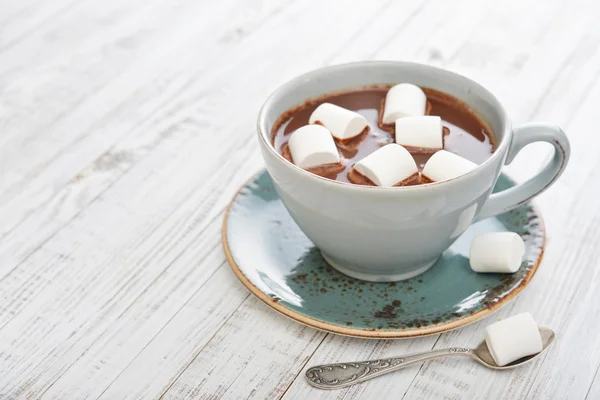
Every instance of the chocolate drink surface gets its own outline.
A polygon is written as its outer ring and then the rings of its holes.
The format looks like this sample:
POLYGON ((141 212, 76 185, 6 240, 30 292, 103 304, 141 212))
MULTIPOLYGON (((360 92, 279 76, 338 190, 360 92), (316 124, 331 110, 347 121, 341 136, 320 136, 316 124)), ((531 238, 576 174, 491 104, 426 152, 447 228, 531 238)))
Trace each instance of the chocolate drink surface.
MULTIPOLYGON (((355 163, 387 144, 395 142, 394 126, 384 126, 384 130, 379 123, 380 109, 389 87, 377 86, 328 94, 312 100, 283 113, 273 127, 272 138, 275 150, 292 162, 287 143, 292 133, 297 129, 308 124, 311 113, 322 103, 331 103, 359 113, 365 117, 370 127, 368 131, 343 143, 335 141, 341 157, 341 165, 311 168, 309 171, 318 175, 342 182, 368 185, 371 183, 356 178, 351 169, 355 163), (349 173, 353 179, 352 183, 348 177, 349 173)), ((484 123, 461 101, 449 95, 427 88, 422 88, 427 97, 427 114, 441 117, 444 130, 444 149, 479 164, 485 162, 493 153, 494 145, 491 133, 484 123)), ((408 148, 421 171, 430 156, 431 152, 408 148)), ((420 184, 422 180, 417 180, 409 184, 420 184)))

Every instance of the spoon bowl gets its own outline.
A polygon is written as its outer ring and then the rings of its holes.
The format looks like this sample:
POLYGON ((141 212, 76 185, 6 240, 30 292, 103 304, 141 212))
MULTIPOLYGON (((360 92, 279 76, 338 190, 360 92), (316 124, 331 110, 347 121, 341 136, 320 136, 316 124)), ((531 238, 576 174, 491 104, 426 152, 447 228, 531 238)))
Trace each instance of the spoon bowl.
POLYGON ((538 357, 542 354, 552 345, 555 340, 556 335, 551 329, 544 327, 538 327, 542 340, 542 351, 532 355, 521 358, 503 366, 498 366, 494 360, 484 339, 473 351, 472 357, 483 365, 489 368, 502 370, 503 369, 509 369, 517 367, 527 363, 538 357))
POLYGON ((320 365, 309 368, 306 372, 306 378, 311 385, 321 389, 336 389, 345 387, 371 379, 412 365, 436 358, 448 356, 469 356, 488 368, 499 370, 514 368, 526 364, 543 354, 556 341, 556 335, 551 329, 544 327, 538 327, 542 340, 542 351, 533 355, 527 356, 503 366, 498 366, 494 360, 484 339, 475 349, 456 347, 434 350, 427 352, 391 358, 355 362, 320 365))

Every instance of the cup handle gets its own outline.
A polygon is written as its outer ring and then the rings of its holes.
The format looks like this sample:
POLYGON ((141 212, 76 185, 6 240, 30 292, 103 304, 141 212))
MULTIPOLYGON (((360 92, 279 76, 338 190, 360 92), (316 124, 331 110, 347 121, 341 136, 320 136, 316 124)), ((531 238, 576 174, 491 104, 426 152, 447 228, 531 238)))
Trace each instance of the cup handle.
POLYGON ((528 201, 542 192, 555 182, 565 169, 570 155, 570 146, 567 136, 558 126, 538 123, 529 123, 518 127, 514 130, 513 139, 508 151, 505 165, 510 164, 520 150, 530 143, 537 142, 548 142, 554 146, 554 155, 547 165, 534 176, 525 182, 503 191, 491 195, 483 207, 477 218, 479 220, 509 211, 528 201))

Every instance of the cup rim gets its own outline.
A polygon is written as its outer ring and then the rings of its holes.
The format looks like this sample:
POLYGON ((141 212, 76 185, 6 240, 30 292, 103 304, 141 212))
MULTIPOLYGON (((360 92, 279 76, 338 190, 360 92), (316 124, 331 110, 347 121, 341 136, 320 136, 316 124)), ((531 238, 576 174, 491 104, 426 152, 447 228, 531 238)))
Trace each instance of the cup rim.
POLYGON ((351 190, 362 190, 402 192, 424 190, 453 182, 464 181, 477 174, 486 166, 495 162, 505 154, 510 141, 509 137, 512 131, 510 121, 504 108, 498 99, 487 88, 467 77, 445 69, 419 63, 398 61, 360 61, 333 65, 319 68, 300 75, 278 86, 267 98, 259 110, 257 121, 257 130, 261 141, 275 156, 287 166, 292 168, 304 175, 331 185, 340 185, 351 190), (357 66, 369 66, 373 68, 389 66, 420 68, 432 72, 445 74, 465 80, 483 92, 495 103, 495 108, 504 123, 504 132, 492 155, 485 161, 467 173, 451 179, 411 186, 367 186, 338 181, 319 176, 297 166, 290 162, 277 152, 270 139, 270 131, 267 125, 267 114, 272 105, 281 94, 300 83, 324 73, 333 73, 357 66))

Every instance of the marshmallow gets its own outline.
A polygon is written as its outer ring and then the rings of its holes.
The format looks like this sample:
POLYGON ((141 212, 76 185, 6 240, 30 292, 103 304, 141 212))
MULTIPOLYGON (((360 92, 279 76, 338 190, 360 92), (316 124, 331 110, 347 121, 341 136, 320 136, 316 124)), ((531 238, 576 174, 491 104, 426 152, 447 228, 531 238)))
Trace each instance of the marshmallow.
POLYGON ((328 129, 320 125, 307 125, 295 130, 288 142, 289 148, 294 164, 301 168, 306 169, 327 164, 340 163, 340 157, 334 141, 328 129))
POLYGON ((473 271, 485 273, 514 273, 520 268, 525 251, 525 245, 521 237, 517 234, 513 232, 495 232, 476 236, 471 243, 470 254, 470 264, 473 271))
POLYGON ((462 157, 444 150, 440 150, 431 156, 431 157, 427 162, 422 172, 423 176, 432 181, 441 181, 455 178, 465 174, 476 168, 478 165, 462 157))
POLYGON ((542 339, 537 325, 532 316, 528 313, 521 313, 490 325, 486 328, 485 339, 488 349, 497 365, 502 366, 506 365, 521 358, 541 352, 543 349, 542 339))
POLYGON ((396 143, 408 147, 438 150, 443 149, 443 130, 442 121, 439 116, 414 116, 410 117, 399 118, 395 122, 395 135, 396 143))
POLYGON ((421 88, 415 85, 407 83, 401 83, 390 88, 386 95, 382 119, 382 124, 393 124, 397 119, 410 116, 424 116, 426 109, 427 97, 421 88))
POLYGON ((397 144, 388 144, 372 153, 355 164, 354 169, 361 174, 366 177, 378 186, 393 186, 405 180, 418 173, 418 169, 415 161, 411 154, 403 147, 397 144))
POLYGON ((327 128, 336 139, 343 140, 351 139, 364 131, 368 126, 367 119, 358 113, 338 106, 330 103, 323 103, 314 110, 310 116, 309 121, 310 124, 319 123, 327 128))

